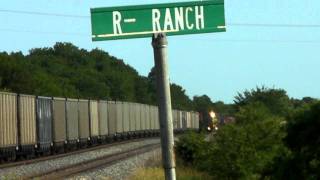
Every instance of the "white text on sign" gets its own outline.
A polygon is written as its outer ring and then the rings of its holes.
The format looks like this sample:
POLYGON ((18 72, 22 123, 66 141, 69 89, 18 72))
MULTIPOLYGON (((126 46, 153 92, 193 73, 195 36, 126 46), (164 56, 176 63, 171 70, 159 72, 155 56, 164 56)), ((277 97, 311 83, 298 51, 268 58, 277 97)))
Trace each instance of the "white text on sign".
MULTIPOLYGON (((165 9, 164 13, 159 10, 161 9, 152 9, 152 27, 154 33, 161 32, 167 32, 178 31, 187 29, 188 30, 195 30, 193 29, 199 30, 204 29, 205 25, 204 8, 203 6, 195 6, 193 7, 176 7, 173 12, 173 14, 169 7, 165 9), (195 21, 190 21, 193 17, 195 21)), ((117 11, 113 11, 113 33, 119 35, 123 34, 121 23, 124 22, 128 22, 128 20, 122 18, 121 12, 117 11)))

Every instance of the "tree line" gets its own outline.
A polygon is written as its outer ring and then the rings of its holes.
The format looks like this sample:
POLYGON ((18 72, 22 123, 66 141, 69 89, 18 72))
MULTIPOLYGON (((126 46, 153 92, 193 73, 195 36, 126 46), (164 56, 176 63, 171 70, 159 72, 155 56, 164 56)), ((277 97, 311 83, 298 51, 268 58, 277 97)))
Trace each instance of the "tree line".
MULTIPOLYGON (((157 100, 156 91, 156 79, 154 69, 152 69, 147 77, 139 75, 136 70, 122 60, 112 56, 100 49, 94 49, 90 51, 79 48, 70 43, 56 43, 53 47, 37 48, 31 49, 27 55, 20 52, 9 53, 5 52, 0 52, 0 90, 5 91, 43 96, 69 97, 72 98, 98 99, 126 101, 143 103, 148 104, 156 104, 157 100)), ((184 88, 177 84, 173 83, 171 85, 172 104, 174 109, 189 110, 200 110, 203 102, 211 107, 214 104, 208 96, 204 95, 191 98, 187 96, 184 88)))

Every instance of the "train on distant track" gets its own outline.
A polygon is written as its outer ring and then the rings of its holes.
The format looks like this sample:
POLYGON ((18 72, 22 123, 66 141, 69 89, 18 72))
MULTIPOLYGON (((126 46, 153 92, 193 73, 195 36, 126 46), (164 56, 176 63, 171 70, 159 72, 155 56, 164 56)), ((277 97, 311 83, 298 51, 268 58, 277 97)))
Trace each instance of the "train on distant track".
MULTIPOLYGON (((4 92, 0 92, 0 161, 12 161, 19 157, 28 158, 55 153, 61 153, 91 146, 107 143, 111 141, 124 139, 159 135, 159 127, 158 106, 137 103, 116 101, 75 99, 65 98, 36 96, 4 92)), ((173 126, 176 133, 183 132, 187 130, 199 130, 199 113, 176 110, 173 110, 173 126)))

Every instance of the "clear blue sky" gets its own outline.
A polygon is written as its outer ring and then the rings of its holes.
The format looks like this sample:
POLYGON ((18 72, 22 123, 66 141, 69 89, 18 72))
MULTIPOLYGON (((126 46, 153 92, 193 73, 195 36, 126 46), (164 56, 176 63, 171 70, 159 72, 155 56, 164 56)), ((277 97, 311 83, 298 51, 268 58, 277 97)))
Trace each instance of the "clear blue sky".
MULTIPOLYGON (((320 53, 320 0, 270 0, 266 1, 248 0, 244 1, 234 0, 225 0, 227 32, 223 33, 169 37, 169 48, 170 78, 172 82, 182 85, 190 96, 205 94, 209 95, 214 101, 221 100, 228 102, 232 101, 237 92, 263 85, 285 89, 291 97, 300 98, 305 96, 320 97, 320 53), (316 27, 256 27, 231 25, 236 23, 271 24, 296 24, 319 25, 316 27)), ((12 10, 90 16, 90 8, 97 7, 173 2, 180 1, 140 0, 96 0, 92 1, 70 0, 63 1, 51 0, 6 0, 0 5, 0 51, 21 51, 26 54, 30 48, 53 46, 57 42, 70 42, 81 48, 91 49, 98 47, 123 60, 128 64, 137 69, 140 74, 147 75, 153 65, 153 55, 150 38, 101 42, 91 42, 90 18, 76 18, 43 16, 3 12, 2 10, 12 10)))

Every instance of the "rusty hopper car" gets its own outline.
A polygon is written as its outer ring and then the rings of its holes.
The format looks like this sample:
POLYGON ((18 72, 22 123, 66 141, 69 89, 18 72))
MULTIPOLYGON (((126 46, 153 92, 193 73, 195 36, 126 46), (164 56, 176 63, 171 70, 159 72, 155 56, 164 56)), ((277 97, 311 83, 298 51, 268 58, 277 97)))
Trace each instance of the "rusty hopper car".
POLYGON ((116 132, 117 138, 122 137, 123 137, 123 102, 119 101, 117 101, 116 104, 117 105, 116 108, 116 132))
POLYGON ((108 135, 108 105, 107 101, 99 101, 98 108, 99 118, 98 116, 99 122, 99 131, 100 143, 105 142, 109 139, 107 139, 108 135))
POLYGON ((150 106, 150 112, 149 110, 150 114, 150 130, 152 134, 153 135, 154 135, 155 129, 155 113, 154 106, 150 106))
POLYGON ((67 142, 67 136, 66 131, 67 133, 66 122, 66 99, 64 98, 55 98, 57 97, 53 98, 53 137, 54 147, 54 151, 58 152, 60 151, 64 151, 64 147, 67 142))
POLYGON ((123 102, 123 132, 125 136, 125 137, 129 137, 130 123, 130 110, 129 103, 127 102, 123 102))
POLYGON ((99 117, 98 110, 98 101, 92 100, 91 99, 89 103, 90 111, 90 130, 91 144, 96 144, 98 143, 99 133, 99 117))
POLYGON ((172 118, 173 124, 174 132, 177 132, 178 126, 178 110, 172 110, 172 118))
POLYGON ((49 154, 53 145, 52 130, 52 99, 49 97, 37 97, 36 103, 37 115, 37 134, 38 146, 38 150, 37 152, 41 154, 49 154))
POLYGON ((66 106, 66 110, 67 114, 66 117, 67 122, 66 124, 67 134, 66 132, 67 138, 67 148, 70 149, 75 149, 79 140, 79 121, 78 104, 78 100, 76 99, 67 99, 66 106))
POLYGON ((135 124, 136 122, 136 114, 135 103, 129 103, 129 108, 130 112, 129 115, 130 113, 129 118, 130 118, 129 131, 131 135, 131 136, 135 136, 135 133, 134 133, 136 130, 135 124))
POLYGON ((17 99, 17 95, 13 93, 10 93, 0 92, 0 160, 3 159, 7 159, 11 160, 15 159, 16 153, 15 155, 15 150, 18 149, 18 140, 17 119, 17 105, 16 107, 17 99))
POLYGON ((116 137, 117 127, 116 128, 117 122, 117 106, 116 102, 112 101, 108 101, 108 135, 111 140, 112 140, 116 137))
POLYGON ((36 122, 36 100, 35 96, 27 95, 22 95, 22 94, 18 96, 18 112, 19 138, 18 136, 20 148, 19 149, 19 154, 26 156, 32 157, 33 156, 35 151, 34 151, 37 147, 37 143, 36 122))
POLYGON ((145 109, 146 119, 145 124, 146 122, 146 128, 145 129, 148 136, 150 135, 151 123, 150 107, 149 105, 145 105, 145 109))
POLYGON ((142 104, 140 104, 141 122, 140 120, 141 126, 141 133, 143 137, 146 133, 146 107, 145 109, 146 105, 142 104))
POLYGON ((135 130, 136 136, 140 136, 141 134, 141 112, 140 108, 141 108, 139 103, 134 103, 135 115, 135 121, 136 119, 135 124, 135 130))
POLYGON ((89 141, 90 141, 90 132, 89 107, 89 102, 88 100, 80 99, 79 102, 79 131, 80 147, 85 147, 87 146, 89 141))

